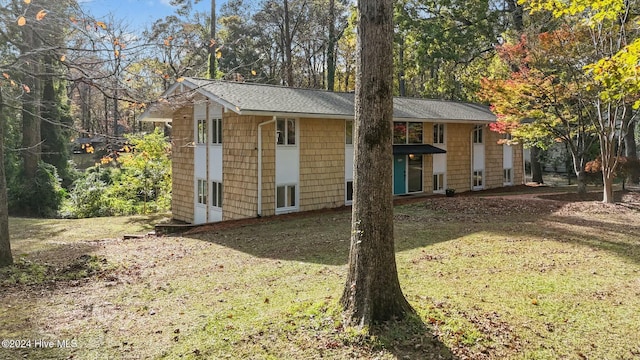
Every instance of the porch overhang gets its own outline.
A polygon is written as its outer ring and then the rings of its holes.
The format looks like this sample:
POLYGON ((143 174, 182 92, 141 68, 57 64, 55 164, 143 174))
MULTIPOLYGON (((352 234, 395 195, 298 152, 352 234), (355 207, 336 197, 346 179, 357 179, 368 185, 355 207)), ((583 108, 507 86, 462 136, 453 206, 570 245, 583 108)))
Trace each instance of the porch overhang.
POLYGON ((402 155, 417 154, 415 155, 424 154, 443 154, 447 152, 442 149, 432 145, 428 144, 394 144, 393 147, 393 155, 402 155))

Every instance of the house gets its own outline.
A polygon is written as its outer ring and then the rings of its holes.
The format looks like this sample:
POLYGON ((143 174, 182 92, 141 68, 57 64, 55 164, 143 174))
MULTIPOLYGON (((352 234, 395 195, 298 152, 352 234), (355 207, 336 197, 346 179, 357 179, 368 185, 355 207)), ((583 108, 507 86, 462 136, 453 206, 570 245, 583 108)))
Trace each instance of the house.
MULTIPOLYGON (((257 84, 186 78, 166 91, 162 102, 148 109, 142 116, 142 120, 153 121, 172 120, 173 191, 172 214, 175 219, 195 224, 344 206, 351 204, 353 185, 353 140, 354 94, 257 84)), ((522 146, 499 144, 500 134, 489 131, 487 125, 497 120, 487 107, 475 104, 413 98, 394 98, 394 136, 393 189, 395 195, 422 193, 444 193, 446 188, 454 188, 458 192, 493 188, 524 183, 522 146)))

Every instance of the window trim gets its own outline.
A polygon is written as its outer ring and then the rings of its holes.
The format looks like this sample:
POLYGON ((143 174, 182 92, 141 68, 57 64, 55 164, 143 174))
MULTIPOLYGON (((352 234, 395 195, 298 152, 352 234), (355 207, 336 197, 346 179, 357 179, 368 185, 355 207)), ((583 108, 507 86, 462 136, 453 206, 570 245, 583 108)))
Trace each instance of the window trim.
POLYGON ((354 144, 354 120, 349 120, 348 118, 345 122, 345 145, 349 146, 353 146, 354 144), (348 131, 346 131, 350 128, 351 129, 350 135, 352 136, 348 137, 348 131), (351 125, 349 128, 349 124, 351 124, 351 125))
POLYGON ((279 214, 294 211, 298 209, 299 199, 299 189, 298 184, 292 183, 287 183, 283 184, 277 184, 275 191, 275 200, 276 214, 279 214), (284 206, 279 206, 278 201, 278 193, 280 188, 284 188, 284 206), (294 193, 293 205, 289 205, 291 199, 288 197, 291 193, 291 187, 293 187, 293 195, 294 193))
POLYGON ((436 145, 442 145, 446 144, 446 128, 444 123, 434 123, 433 126, 433 144, 436 145))
POLYGON ((482 125, 476 125, 473 130, 473 144, 484 144, 484 130, 482 125))
POLYGON ((512 185, 513 185, 513 168, 504 168, 503 171, 503 185, 507 186, 512 185), (508 178, 507 176, 508 173, 508 178))
POLYGON ((208 184, 206 179, 198 178, 196 180, 196 205, 201 206, 205 206, 207 205, 208 195, 208 184))
POLYGON ((394 145, 411 144, 424 144, 424 123, 422 122, 398 121, 394 121, 393 124, 393 141, 392 141, 394 145), (410 142, 410 134, 409 129, 411 124, 420 124, 420 142, 410 142), (397 124, 404 124, 405 129, 404 138, 404 142, 396 142, 395 129, 397 124))
POLYGON ((213 145, 221 145, 223 140, 222 139, 222 118, 212 118, 211 121, 211 127, 210 125, 211 131, 210 138, 211 142, 209 142, 213 145))
POLYGON ((353 179, 347 179, 345 182, 345 204, 348 205, 352 204, 353 202, 354 189, 353 186, 353 179), (351 183, 351 194, 349 194, 349 183, 351 183))
POLYGON ((480 189, 484 188, 484 171, 482 170, 474 170, 472 174, 472 181, 473 189, 480 189), (480 181, 478 182, 476 181, 479 177, 480 181))
POLYGON ((222 208, 223 204, 223 186, 222 181, 217 181, 213 180, 215 181, 211 181, 211 207, 216 208, 222 208))
POLYGON ((288 118, 280 117, 276 119, 276 124, 275 129, 276 145, 281 146, 296 147, 298 143, 298 139, 299 127, 298 120, 295 118, 288 118), (279 128, 279 124, 282 120, 284 122, 283 139, 283 143, 279 143, 280 137, 278 136, 279 128), (290 143, 289 124, 291 120, 294 124, 293 143, 290 143))
POLYGON ((208 138, 208 121, 205 119, 197 119, 196 122, 196 130, 195 128, 196 134, 196 144, 200 145, 204 145, 207 144, 208 138))
POLYGON ((444 193, 446 189, 445 180, 445 173, 441 172, 436 172, 438 173, 433 173, 433 179, 434 177, 433 184, 433 193, 444 193), (436 185, 440 185, 437 188, 436 185), (440 177, 441 179, 443 181, 440 181, 440 177))

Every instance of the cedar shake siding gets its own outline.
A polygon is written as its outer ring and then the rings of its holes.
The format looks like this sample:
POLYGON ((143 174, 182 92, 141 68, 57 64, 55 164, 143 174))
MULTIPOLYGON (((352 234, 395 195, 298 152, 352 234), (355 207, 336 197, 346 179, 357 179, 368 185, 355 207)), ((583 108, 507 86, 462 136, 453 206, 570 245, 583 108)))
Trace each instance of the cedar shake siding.
MULTIPOLYGON (((275 157, 276 137, 275 121, 262 126, 262 210, 261 216, 266 216, 275 215, 276 201, 276 189, 275 185, 276 173, 275 157)), ((269 118, 261 118, 260 122, 271 120, 269 118)))
POLYGON ((484 142, 485 146, 485 188, 487 189, 500 187, 504 187, 503 160, 503 145, 497 142, 502 138, 502 134, 492 131, 491 131, 486 127, 483 129, 485 136, 484 142))
POLYGON ((304 211, 343 206, 345 202, 345 178, 344 174, 345 162, 345 120, 337 119, 300 119, 300 211, 304 211))
POLYGON ((258 123, 270 120, 270 117, 243 116, 227 111, 223 116, 223 220, 229 220, 253 217, 257 216, 257 197, 258 191, 257 186, 258 178, 257 143, 258 123))
POLYGON ((454 189, 458 192, 462 192, 471 190, 471 143, 472 139, 471 134, 474 128, 474 124, 462 124, 448 123, 446 135, 447 153, 447 187, 454 189))
POLYGON ((183 221, 188 223, 193 222, 194 214, 194 140, 193 106, 187 106, 176 111, 173 116, 172 143, 172 215, 175 220, 183 221))

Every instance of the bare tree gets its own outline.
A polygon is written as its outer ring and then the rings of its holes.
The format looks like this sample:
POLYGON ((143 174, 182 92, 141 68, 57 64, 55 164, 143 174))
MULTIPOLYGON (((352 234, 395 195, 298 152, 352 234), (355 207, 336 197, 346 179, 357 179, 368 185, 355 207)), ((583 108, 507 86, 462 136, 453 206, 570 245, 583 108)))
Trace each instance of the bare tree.
POLYGON ((341 301, 344 308, 345 325, 364 327, 392 319, 400 319, 412 311, 400 288, 395 260, 392 188, 392 122, 393 104, 392 89, 393 59, 392 55, 393 27, 392 22, 393 0, 358 1, 358 52, 356 76, 355 125, 354 199, 348 276, 341 301))
POLYGON ((0 88, 0 267, 11 265, 13 261, 11 250, 8 223, 8 205, 6 180, 4 162, 4 140, 5 138, 4 129, 6 121, 4 111, 4 103, 3 99, 2 88, 0 88))

